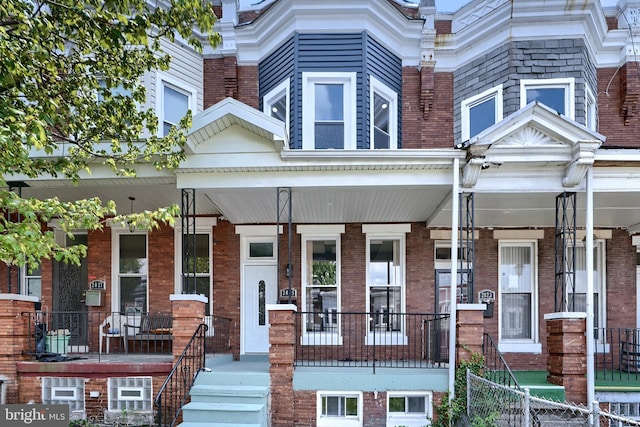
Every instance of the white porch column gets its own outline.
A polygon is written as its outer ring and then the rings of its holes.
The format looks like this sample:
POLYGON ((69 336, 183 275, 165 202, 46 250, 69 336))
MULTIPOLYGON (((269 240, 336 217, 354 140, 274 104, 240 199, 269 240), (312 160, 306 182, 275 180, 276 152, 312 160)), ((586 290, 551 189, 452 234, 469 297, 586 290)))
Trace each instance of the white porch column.
POLYGON ((453 162, 452 205, 451 232, 451 273, 450 312, 449 364, 449 394, 450 402, 455 396, 454 386, 455 382, 456 356, 456 322, 457 300, 457 266, 458 250, 459 191, 459 159, 454 157, 453 162))
POLYGON ((587 284, 586 309, 587 314, 586 321, 586 345, 587 389, 587 403, 589 404, 595 400, 595 392, 594 339, 594 285, 593 270, 594 266, 593 251, 593 239, 594 235, 593 218, 593 172, 592 168, 588 168, 586 174, 586 204, 585 208, 586 214, 585 222, 586 239, 585 243, 586 255, 587 284))

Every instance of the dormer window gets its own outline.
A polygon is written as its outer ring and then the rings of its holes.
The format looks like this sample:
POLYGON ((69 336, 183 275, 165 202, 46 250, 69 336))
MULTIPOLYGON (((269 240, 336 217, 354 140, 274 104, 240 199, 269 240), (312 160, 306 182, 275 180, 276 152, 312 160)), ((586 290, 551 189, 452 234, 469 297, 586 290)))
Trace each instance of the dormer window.
POLYGON ((374 149, 393 149, 397 148, 397 94, 374 77, 370 76, 370 107, 371 117, 370 122, 371 126, 370 133, 371 136, 370 147, 374 149))
POLYGON ((497 86, 465 100, 461 104, 461 116, 462 120, 461 135, 461 140, 466 141, 475 136, 504 118, 503 117, 503 100, 502 96, 503 90, 502 84, 497 86))
POLYGON ((537 101, 551 108, 575 121, 575 104, 574 100, 575 88, 575 78, 559 78, 557 79, 545 79, 541 80, 535 79, 524 79, 520 81, 520 86, 521 108, 533 101, 537 101))
POLYGON ((356 73, 322 73, 311 72, 303 74, 303 149, 356 149, 356 108, 355 104, 356 96, 356 73))

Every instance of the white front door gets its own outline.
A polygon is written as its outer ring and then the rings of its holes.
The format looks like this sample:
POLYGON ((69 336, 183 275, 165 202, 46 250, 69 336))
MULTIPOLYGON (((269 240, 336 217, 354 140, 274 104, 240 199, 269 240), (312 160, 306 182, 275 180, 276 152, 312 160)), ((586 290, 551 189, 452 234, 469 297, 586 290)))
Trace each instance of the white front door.
POLYGON ((267 353, 269 350, 269 329, 268 314, 266 310, 266 304, 275 304, 277 301, 277 267, 274 265, 244 265, 243 286, 242 325, 242 340, 244 344, 244 353, 267 353))

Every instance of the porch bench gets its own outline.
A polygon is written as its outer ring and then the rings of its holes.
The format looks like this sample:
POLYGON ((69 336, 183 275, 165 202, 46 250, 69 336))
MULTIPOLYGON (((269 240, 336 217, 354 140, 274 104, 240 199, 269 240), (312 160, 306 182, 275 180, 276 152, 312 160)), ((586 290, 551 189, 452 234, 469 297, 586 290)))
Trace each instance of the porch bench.
POLYGON ((627 372, 640 372, 640 343, 634 342, 629 342, 621 341, 620 346, 620 370, 627 372))
POLYGON ((171 313, 149 313, 140 315, 138 324, 125 324, 124 332, 125 330, 124 342, 125 352, 128 353, 128 344, 131 340, 134 344, 138 342, 141 349, 145 342, 150 353, 152 348, 156 350, 160 349, 162 351, 164 343, 171 344, 173 338, 172 331, 172 318, 171 313))

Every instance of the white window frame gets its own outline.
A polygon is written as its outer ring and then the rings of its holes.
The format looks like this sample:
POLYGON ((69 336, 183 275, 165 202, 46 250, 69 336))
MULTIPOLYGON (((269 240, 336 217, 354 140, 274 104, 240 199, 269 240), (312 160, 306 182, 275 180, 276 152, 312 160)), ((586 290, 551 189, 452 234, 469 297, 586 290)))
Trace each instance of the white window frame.
MULTIPOLYGON (((596 254, 593 259, 594 269, 598 274, 598 281, 594 283, 594 293, 598 293, 598 312, 593 314, 597 315, 599 322, 597 326, 599 332, 596 336, 596 344, 598 352, 609 352, 609 344, 605 342, 606 334, 603 336, 600 332, 606 328, 607 322, 607 297, 606 274, 606 239, 594 239, 593 244, 596 254)), ((575 246, 586 250, 585 243, 581 241, 577 241, 575 246)), ((586 289, 585 292, 576 292, 581 294, 586 293, 586 289)), ((572 292, 568 288, 567 293, 572 292)), ((569 301, 567 294, 567 301, 569 301)))
POLYGON ((85 382, 84 378, 65 377, 43 377, 42 381, 41 396, 41 402, 44 404, 58 404, 67 403, 70 409, 73 413, 71 418, 82 418, 85 410, 85 382), (57 390, 64 391, 73 391, 73 398, 65 398, 62 396, 56 396, 57 390))
POLYGON ((374 94, 377 93, 388 101, 389 123, 389 149, 398 149, 398 100, 397 102, 398 94, 372 75, 370 75, 370 97, 370 121, 370 138, 369 145, 371 150, 375 149, 374 144, 374 130, 375 132, 374 119, 375 110, 374 101, 374 94))
POLYGON ((117 226, 111 223, 112 239, 111 245, 112 249, 112 259, 111 263, 112 267, 112 271, 111 308, 112 312, 121 312, 120 305, 120 279, 121 275, 119 271, 120 261, 120 235, 145 235, 146 241, 146 252, 145 256, 147 261, 147 274, 146 272, 147 284, 146 307, 144 307, 144 312, 148 312, 150 283, 149 276, 149 236, 147 232, 130 231, 121 226, 117 226))
MULTIPOLYGON (((210 295, 209 308, 212 312, 213 304, 212 298, 213 294, 213 229, 217 224, 217 218, 209 217, 210 218, 201 217, 196 219, 195 230, 195 234, 207 234, 209 238, 209 274, 209 289, 210 295)), ((174 290, 175 294, 182 294, 183 289, 182 276, 182 224, 174 226, 174 240, 176 243, 174 246, 175 283, 174 290)), ((195 275, 199 277, 207 275, 201 272, 201 276, 195 275)), ((210 315, 213 313, 205 313, 205 315, 210 315)))
POLYGON ((21 293, 25 295, 29 295, 29 283, 30 279, 40 279, 40 294, 36 295, 30 295, 36 297, 40 299, 42 298, 42 263, 40 263, 37 269, 31 273, 29 271, 28 265, 24 265, 21 269, 21 293), (33 273, 39 272, 41 273, 38 275, 33 273))
MULTIPOLYGON (((297 233, 301 234, 301 293, 300 298, 301 306, 305 312, 307 307, 306 294, 306 288, 311 285, 306 283, 307 273, 307 242, 311 241, 326 240, 335 240, 336 244, 336 305, 339 314, 341 307, 341 236, 345 231, 345 226, 341 224, 334 225, 301 225, 297 227, 297 233)), ((341 317, 338 313, 336 327, 334 328, 335 332, 313 331, 306 331, 306 315, 304 315, 301 324, 302 331, 301 338, 301 345, 343 345, 343 338, 341 332, 341 317)))
POLYGON ((302 75, 303 135, 302 148, 306 150, 315 150, 315 84, 343 84, 344 135, 343 150, 353 150, 357 149, 357 126, 356 122, 357 118, 356 107, 357 93, 356 91, 357 73, 353 72, 304 72, 302 75))
POLYGON ((375 336, 368 323, 365 341, 367 345, 379 344, 384 345, 407 345, 408 340, 406 332, 406 321, 402 313, 406 313, 406 234, 411 232, 411 224, 363 224, 362 231, 366 236, 366 299, 365 306, 369 311, 370 303, 370 290, 371 286, 370 269, 370 248, 372 240, 399 240, 400 275, 398 288, 399 286, 401 290, 400 325, 400 331, 380 332, 375 332, 375 336))
POLYGON ((107 379, 108 401, 108 411, 130 411, 153 412, 153 384, 152 377, 111 377, 107 379), (122 396, 123 390, 141 390, 140 397, 122 396), (139 385, 131 385, 136 382, 139 385))
POLYGON ((538 262, 538 240, 524 239, 522 240, 500 240, 498 244, 498 327, 498 347, 501 352, 510 352, 531 353, 540 354, 542 351, 542 347, 539 341, 539 328, 538 277, 539 273, 538 262), (500 282, 500 278, 502 262, 502 247, 522 247, 528 245, 531 249, 532 263, 531 304, 531 332, 532 338, 528 339, 506 339, 502 338, 502 291, 500 282))
POLYGON ((522 108, 526 106, 526 94, 528 89, 535 88, 547 89, 552 88, 561 88, 565 89, 565 107, 567 111, 565 111, 564 115, 572 120, 575 120, 575 78, 557 78, 553 79, 520 79, 520 107, 522 108))
POLYGON ((363 393, 360 391, 316 391, 316 427, 362 427, 363 423, 363 393), (322 414, 322 401, 323 397, 354 398, 358 399, 358 416, 346 416, 342 417, 334 416, 326 416, 322 414))
POLYGON ((272 114, 271 108, 272 109, 274 103, 284 95, 285 99, 286 106, 285 117, 285 128, 288 134, 289 129, 290 119, 290 80, 291 79, 287 78, 266 94, 263 98, 263 112, 272 117, 271 112, 272 114))
POLYGON ((417 391, 394 391, 387 393, 387 405, 386 410, 387 414, 386 427, 393 427, 402 426, 411 427, 422 427, 430 424, 430 420, 433 415, 433 397, 431 392, 417 391), (426 399, 425 406, 425 413, 421 414, 404 412, 406 413, 390 413, 390 398, 399 398, 400 397, 406 398, 409 397, 422 397, 426 399))
POLYGON ((597 119, 598 121, 597 110, 597 100, 589 86, 585 83, 585 94, 586 92, 585 101, 585 126, 591 130, 596 131, 598 126, 597 119))
POLYGON ((163 73, 158 73, 156 79, 155 103, 156 109, 156 114, 158 118, 158 130, 157 135, 161 137, 164 136, 164 87, 166 86, 187 96, 189 109, 194 115, 197 111, 197 90, 181 81, 163 73))
POLYGON ((495 99, 495 111, 494 109, 495 119, 494 124, 500 122, 503 118, 503 85, 502 84, 466 99, 461 102, 461 141, 467 141, 471 138, 470 131, 471 109, 492 99, 495 99))

